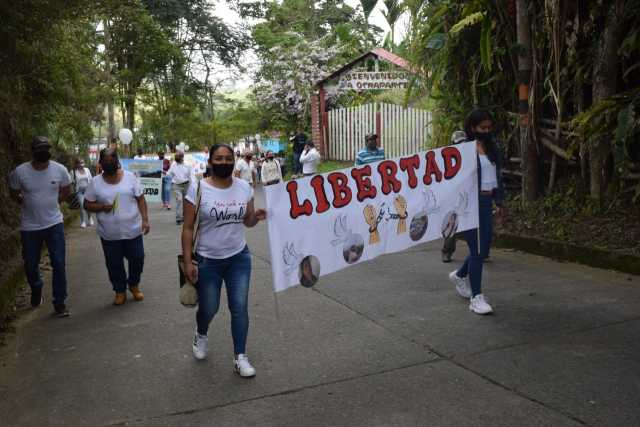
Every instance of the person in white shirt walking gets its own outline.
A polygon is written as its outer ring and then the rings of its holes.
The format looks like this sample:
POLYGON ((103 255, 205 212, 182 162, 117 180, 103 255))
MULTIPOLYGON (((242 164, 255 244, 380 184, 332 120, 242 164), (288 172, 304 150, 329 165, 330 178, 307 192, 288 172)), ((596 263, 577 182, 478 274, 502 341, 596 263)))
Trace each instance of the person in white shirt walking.
POLYGON ((148 233, 150 229, 146 202, 137 177, 132 173, 121 168, 116 150, 105 148, 100 153, 100 163, 104 172, 92 180, 85 194, 85 206, 87 210, 97 213, 98 231, 101 240, 110 281, 115 294, 114 305, 121 305, 125 303, 127 286, 136 301, 142 301, 144 296, 139 287, 144 263, 144 249, 142 235, 148 233), (124 263, 124 259, 128 260, 128 278, 124 263))
POLYGON ((36 307, 42 303, 42 293, 43 283, 39 268, 42 244, 46 243, 53 272, 53 305, 57 317, 65 317, 69 315, 65 302, 67 295, 67 284, 65 266, 65 242, 63 216, 58 204, 69 196, 71 184, 69 174, 64 166, 51 160, 51 145, 46 137, 38 136, 33 138, 31 146, 32 161, 23 163, 10 173, 9 179, 10 197, 22 206, 21 215, 20 230, 22 245, 22 253, 27 280, 31 289, 31 306, 36 307))
POLYGON ((274 158, 274 154, 271 150, 266 153, 266 158, 262 165, 261 174, 261 181, 263 185, 270 185, 278 183, 282 181, 282 177, 281 168, 279 161, 274 158))
POLYGON ((174 161, 168 171, 167 176, 171 177, 176 201, 176 224, 180 225, 183 221, 183 201, 189 187, 190 182, 196 182, 195 174, 192 168, 184 163, 184 152, 177 151, 174 157, 174 161))
POLYGON ((251 273, 251 257, 245 235, 245 227, 253 227, 260 221, 266 219, 266 210, 254 208, 253 188, 245 181, 232 176, 234 168, 234 154, 230 145, 216 144, 211 147, 209 161, 213 175, 190 186, 185 205, 185 220, 182 233, 182 248, 186 275, 193 284, 197 281, 198 309, 196 316, 196 328, 192 348, 195 359, 206 359, 209 325, 218 311, 222 285, 224 281, 230 311, 235 370, 243 378, 255 377, 255 371, 246 354, 246 344, 249 326, 248 303, 251 273), (192 247, 195 222, 198 222, 196 248, 192 247), (192 263, 192 255, 195 251, 198 264, 197 269, 192 263))
POLYGON ((93 225, 93 219, 90 213, 86 211, 83 205, 85 192, 91 181, 92 177, 90 170, 86 167, 83 159, 77 158, 73 169, 70 174, 73 186, 76 192, 80 206, 79 207, 81 218, 80 228, 85 228, 93 225))
POLYGON ((242 179, 248 183, 253 187, 255 187, 256 179, 256 169, 255 164, 252 160, 253 155, 249 151, 245 153, 244 158, 238 159, 235 166, 234 176, 242 179))
POLYGON ((300 162, 302 165, 302 171, 304 176, 313 175, 317 173, 318 166, 321 160, 321 156, 312 141, 308 141, 305 146, 304 150, 300 156, 300 162))

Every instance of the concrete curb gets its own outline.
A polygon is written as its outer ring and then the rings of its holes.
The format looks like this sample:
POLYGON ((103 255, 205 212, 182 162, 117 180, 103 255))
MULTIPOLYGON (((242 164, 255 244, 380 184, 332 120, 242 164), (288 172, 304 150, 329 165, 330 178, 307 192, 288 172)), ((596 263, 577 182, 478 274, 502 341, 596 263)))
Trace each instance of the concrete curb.
POLYGON ((533 237, 510 234, 511 233, 496 233, 494 244, 496 247, 517 249, 526 252, 551 258, 556 260, 574 262, 598 268, 609 269, 631 274, 640 275, 640 257, 608 251, 602 249, 586 247, 558 241, 549 240, 533 237))

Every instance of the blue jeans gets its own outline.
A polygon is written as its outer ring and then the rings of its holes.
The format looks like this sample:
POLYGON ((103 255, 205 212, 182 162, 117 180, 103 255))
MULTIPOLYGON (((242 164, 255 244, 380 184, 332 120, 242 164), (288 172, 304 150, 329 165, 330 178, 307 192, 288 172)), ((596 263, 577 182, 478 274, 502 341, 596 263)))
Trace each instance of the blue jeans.
POLYGON ((473 297, 481 293, 481 286, 483 265, 483 261, 488 255, 492 239, 493 220, 492 215, 492 207, 493 197, 489 195, 479 195, 479 229, 466 230, 464 233, 469 249, 469 254, 466 258, 463 264, 457 271, 457 276, 463 278, 468 275, 473 297), (478 235, 480 239, 480 249, 478 253, 478 235))
POLYGON ((162 193, 161 195, 163 204, 169 205, 171 200, 172 178, 169 176, 165 176, 163 177, 162 178, 162 193))
POLYGON ((45 229, 33 231, 21 231, 22 249, 22 254, 27 280, 32 290, 42 288, 43 284, 39 268, 42 246, 43 242, 46 243, 53 272, 53 305, 64 304, 67 294, 67 285, 65 267, 65 244, 64 229, 63 222, 45 229))
POLYGON ((294 169, 293 173, 296 174, 301 174, 302 172, 302 165, 300 161, 301 153, 294 153, 294 169))
POLYGON ((81 216, 81 223, 88 224, 90 217, 90 213, 84 209, 84 204, 86 187, 82 189, 78 189, 77 192, 77 197, 80 204, 80 208, 79 208, 81 216))
POLYGON ((239 253, 226 259, 216 259, 206 258, 198 255, 198 282, 197 286, 199 303, 196 319, 198 334, 207 335, 210 323, 217 312, 219 307, 221 289, 223 280, 226 287, 229 308, 231 315, 231 328, 235 354, 245 353, 249 325, 248 306, 248 299, 251 271, 251 257, 248 246, 239 253))
POLYGON ((140 283, 144 262, 144 248, 142 235, 132 239, 127 239, 111 241, 101 239, 108 275, 114 291, 118 293, 126 292, 127 286, 132 287, 136 286, 140 283), (128 278, 125 270, 124 259, 128 260, 128 278))

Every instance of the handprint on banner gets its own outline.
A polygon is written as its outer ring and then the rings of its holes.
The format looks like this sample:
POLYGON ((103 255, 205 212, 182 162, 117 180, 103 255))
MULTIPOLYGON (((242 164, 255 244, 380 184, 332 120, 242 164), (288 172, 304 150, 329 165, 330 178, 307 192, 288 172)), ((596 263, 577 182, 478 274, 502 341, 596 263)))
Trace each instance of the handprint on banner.
POLYGON ((293 242, 291 242, 286 244, 282 251, 282 255, 285 266, 286 264, 285 274, 288 276, 296 270, 300 264, 304 257, 303 255, 298 253, 295 248, 293 242))
POLYGON ((448 212, 445 216, 441 228, 441 233, 444 238, 448 238, 454 235, 457 231, 459 224, 458 220, 460 216, 467 216, 469 213, 468 209, 469 201, 469 197, 468 192, 464 191, 458 195, 458 200, 453 210, 448 212))
POLYGON ((411 220, 409 233, 410 237, 413 241, 418 241, 425 235, 429 222, 428 217, 430 214, 438 212, 440 208, 438 205, 436 197, 433 191, 429 191, 423 190, 422 193, 424 197, 422 206, 420 210, 411 220))
POLYGON ((330 243, 334 246, 341 247, 344 259, 349 264, 357 262, 362 255, 364 248, 364 240, 361 234, 353 233, 348 227, 348 223, 347 214, 337 216, 334 223, 334 234, 336 238, 330 243))

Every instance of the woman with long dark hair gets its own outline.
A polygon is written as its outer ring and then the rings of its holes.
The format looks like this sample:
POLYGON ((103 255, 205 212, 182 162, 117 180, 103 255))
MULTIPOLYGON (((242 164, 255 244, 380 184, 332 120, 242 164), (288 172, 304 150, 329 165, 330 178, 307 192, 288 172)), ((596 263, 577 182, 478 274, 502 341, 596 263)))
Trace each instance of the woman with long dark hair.
POLYGON ((496 204, 496 215, 499 219, 503 214, 503 189, 501 173, 502 161, 493 130, 493 119, 487 111, 478 109, 472 111, 468 116, 465 122, 465 132, 469 138, 476 141, 478 158, 479 210, 479 229, 468 230, 464 233, 469 249, 469 254, 460 268, 450 273, 448 278, 456 287, 457 292, 461 297, 470 299, 469 309, 478 314, 488 314, 494 311, 485 299, 481 289, 483 262, 488 255, 492 239, 493 223, 493 204, 496 204))
POLYGON ((251 257, 245 237, 245 227, 252 227, 266 218, 265 209, 254 209, 253 188, 244 180, 233 176, 235 161, 233 149, 225 144, 214 144, 209 151, 209 164, 212 175, 190 186, 185 199, 182 245, 186 275, 193 284, 197 282, 198 300, 199 304, 196 316, 196 328, 192 348, 195 359, 206 359, 209 325, 218 311, 222 284, 224 281, 231 317, 231 325, 235 356, 234 360, 235 370, 241 377, 253 377, 256 373, 246 354, 246 344, 249 324, 248 299, 251 271, 251 257), (194 226, 198 220, 196 247, 192 247, 194 226), (192 264, 193 251, 197 259, 197 267, 192 264), (196 219, 196 205, 198 214, 196 219))

